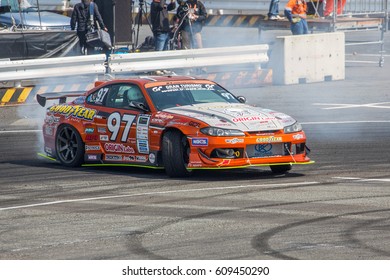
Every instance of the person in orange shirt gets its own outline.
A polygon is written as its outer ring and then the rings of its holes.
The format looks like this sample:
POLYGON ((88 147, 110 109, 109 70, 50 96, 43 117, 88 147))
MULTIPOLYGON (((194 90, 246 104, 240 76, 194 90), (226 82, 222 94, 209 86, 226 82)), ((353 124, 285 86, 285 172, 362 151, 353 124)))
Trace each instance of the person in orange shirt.
MULTIPOLYGON (((325 6, 324 11, 324 15, 325 17, 329 17, 333 16, 334 4, 334 0, 327 0, 325 6)), ((336 0, 337 2, 337 14, 342 14, 344 8, 346 3, 346 0, 336 0)))
POLYGON ((308 25, 306 20, 307 14, 307 3, 303 0, 289 0, 285 7, 284 13, 288 20, 290 21, 291 25, 291 30, 294 36, 295 35, 308 34, 308 25))

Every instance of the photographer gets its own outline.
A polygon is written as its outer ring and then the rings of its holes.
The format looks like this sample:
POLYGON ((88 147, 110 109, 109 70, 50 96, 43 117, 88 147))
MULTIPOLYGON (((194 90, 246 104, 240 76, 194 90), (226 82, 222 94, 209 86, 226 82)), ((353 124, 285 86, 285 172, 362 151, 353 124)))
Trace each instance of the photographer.
POLYGON ((155 47, 155 51, 162 51, 168 49, 168 44, 170 37, 170 27, 168 15, 168 11, 175 10, 176 6, 175 0, 170 0, 170 4, 167 5, 165 0, 154 0, 151 4, 151 13, 152 29, 154 37, 155 47))
MULTIPOLYGON (((71 24, 71 30, 77 30, 77 36, 78 36, 82 54, 91 54, 94 52, 94 48, 88 45, 86 41, 86 35, 88 31, 91 27, 91 20, 90 22, 91 17, 90 10, 91 0, 81 0, 81 2, 76 4, 71 15, 70 26, 71 24)), ((100 26, 103 30, 107 31, 107 28, 105 26, 96 4, 93 7, 94 17, 93 15, 93 20, 98 22, 100 26)))
POLYGON ((201 48, 203 47, 201 35, 201 31, 207 16, 206 9, 204 5, 201 1, 193 0, 188 0, 180 6, 177 11, 177 16, 182 22, 182 41, 184 49, 197 48, 201 48))

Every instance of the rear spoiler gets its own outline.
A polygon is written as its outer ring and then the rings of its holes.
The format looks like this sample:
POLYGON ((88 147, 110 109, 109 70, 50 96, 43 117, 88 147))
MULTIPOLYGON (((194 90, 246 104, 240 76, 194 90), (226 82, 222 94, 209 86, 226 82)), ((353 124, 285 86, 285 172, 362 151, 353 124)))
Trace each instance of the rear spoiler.
POLYGON ((45 107, 47 99, 48 100, 59 100, 59 104, 67 102, 66 101, 67 97, 77 97, 81 96, 86 92, 84 91, 69 91, 67 92, 53 92, 41 94, 37 94, 36 97, 38 103, 43 107, 45 107))

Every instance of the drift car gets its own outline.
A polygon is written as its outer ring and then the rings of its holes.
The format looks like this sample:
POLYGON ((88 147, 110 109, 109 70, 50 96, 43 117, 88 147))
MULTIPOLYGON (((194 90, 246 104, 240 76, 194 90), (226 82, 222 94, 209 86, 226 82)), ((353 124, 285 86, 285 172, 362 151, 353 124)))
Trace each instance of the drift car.
POLYGON ((72 102, 66 103, 66 97, 75 96, 71 94, 45 94, 37 96, 38 102, 44 107, 47 99, 59 99, 61 103, 48 107, 43 127, 44 149, 46 156, 56 159, 66 166, 105 164, 116 164, 157 168, 165 168, 166 173, 172 177, 181 177, 189 175, 194 169, 210 169, 239 168, 253 166, 269 166, 274 173, 287 173, 293 164, 304 164, 313 163, 307 156, 306 137, 300 124, 290 116, 272 110, 246 105, 244 97, 237 97, 216 83, 208 80, 177 76, 155 77, 148 76, 128 79, 96 82, 94 88, 75 98, 72 102))

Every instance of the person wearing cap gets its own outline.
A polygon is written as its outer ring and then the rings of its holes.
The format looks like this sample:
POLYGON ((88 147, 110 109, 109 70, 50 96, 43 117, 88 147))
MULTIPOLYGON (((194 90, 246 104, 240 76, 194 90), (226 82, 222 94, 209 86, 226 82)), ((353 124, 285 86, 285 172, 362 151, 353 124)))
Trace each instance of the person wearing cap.
POLYGON ((306 20, 307 14, 307 3, 303 0, 289 0, 285 7, 284 13, 288 20, 290 21, 292 34, 295 35, 308 34, 308 25, 306 20))

